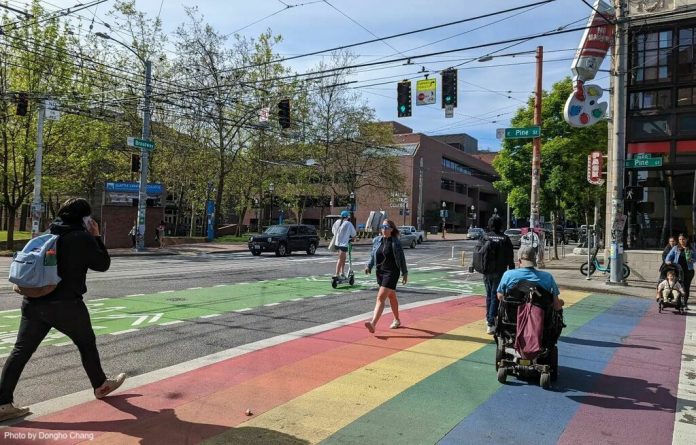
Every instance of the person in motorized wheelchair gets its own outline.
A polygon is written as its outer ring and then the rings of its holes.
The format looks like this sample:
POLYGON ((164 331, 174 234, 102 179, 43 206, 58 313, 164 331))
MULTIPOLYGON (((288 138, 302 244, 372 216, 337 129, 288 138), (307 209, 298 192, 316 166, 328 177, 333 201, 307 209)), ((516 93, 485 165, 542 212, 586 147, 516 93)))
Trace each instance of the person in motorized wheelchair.
POLYGON ((556 344, 564 326, 562 310, 564 302, 559 297, 560 292, 554 278, 550 273, 536 269, 536 250, 530 246, 524 246, 519 249, 518 256, 519 267, 505 272, 497 290, 497 295, 500 302, 495 328, 496 352, 496 366, 498 381, 504 384, 508 374, 526 378, 539 377, 541 387, 548 388, 558 375, 558 352, 556 344))
POLYGON ((681 267, 677 264, 665 264, 660 267, 660 276, 656 294, 656 300, 658 304, 660 313, 666 307, 672 307, 676 309, 678 313, 685 313, 684 297, 685 293, 682 283, 683 277, 683 272, 681 267))

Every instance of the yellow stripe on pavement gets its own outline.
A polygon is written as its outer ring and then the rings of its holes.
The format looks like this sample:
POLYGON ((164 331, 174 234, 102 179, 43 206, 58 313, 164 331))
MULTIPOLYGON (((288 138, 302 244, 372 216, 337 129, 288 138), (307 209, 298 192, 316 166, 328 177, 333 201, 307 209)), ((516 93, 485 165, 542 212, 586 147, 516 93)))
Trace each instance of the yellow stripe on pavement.
MULTIPOLYGON (((492 342, 491 337, 485 333, 485 319, 477 322, 470 323, 363 367, 256 417, 222 434, 203 442, 209 445, 233 444, 240 440, 250 440, 252 435, 255 443, 263 443, 265 439, 278 440, 278 432, 286 439, 317 443, 424 379, 492 342)), ((562 296, 569 307, 588 296, 587 292, 565 291, 562 296)))

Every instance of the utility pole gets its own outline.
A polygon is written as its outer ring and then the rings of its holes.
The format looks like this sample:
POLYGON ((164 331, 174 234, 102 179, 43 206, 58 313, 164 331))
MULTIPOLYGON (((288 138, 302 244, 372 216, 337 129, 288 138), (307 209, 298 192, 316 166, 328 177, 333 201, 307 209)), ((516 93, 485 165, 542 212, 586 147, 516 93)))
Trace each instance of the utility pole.
POLYGON ((35 165, 33 199, 31 208, 32 220, 32 227, 31 234, 32 238, 38 236, 40 229, 40 224, 42 212, 41 191, 42 167, 43 143, 43 131, 45 116, 45 105, 43 99, 39 103, 37 137, 37 144, 35 165))
POLYGON ((422 230, 423 216, 423 159, 424 158, 420 157, 419 178, 419 190, 418 212, 417 222, 419 232, 422 230))
POLYGON ((625 16, 624 1, 620 0, 615 0, 616 14, 616 26, 614 50, 614 71, 615 79, 613 93, 613 131, 612 149, 613 157, 612 172, 613 186, 612 191, 611 224, 610 275, 609 284, 619 284, 624 283, 622 275, 623 269, 623 230, 626 219, 624 212, 624 181, 625 159, 625 124, 626 120, 625 101, 625 90, 627 55, 626 36, 627 28, 623 21, 625 16))
MULTIPOLYGON (((141 165, 139 183, 139 196, 137 217, 138 225, 138 233, 136 243, 136 247, 137 251, 145 251, 146 218, 147 188, 149 161, 149 154, 150 150, 143 147, 141 150, 141 165)), ((145 140, 150 140, 150 109, 151 87, 152 65, 150 60, 144 60, 145 70, 145 89, 143 115, 142 138, 145 140)))
MULTIPOLYGON (((531 204, 530 215, 530 228, 536 228, 539 224, 540 218, 539 197, 541 159, 541 141, 540 137, 535 137, 533 141, 532 169, 531 186, 531 195, 530 200, 531 204)), ((538 46, 536 52, 536 85, 534 115, 534 125, 541 127, 542 121, 541 113, 542 109, 542 79, 543 57, 543 46, 538 46)))

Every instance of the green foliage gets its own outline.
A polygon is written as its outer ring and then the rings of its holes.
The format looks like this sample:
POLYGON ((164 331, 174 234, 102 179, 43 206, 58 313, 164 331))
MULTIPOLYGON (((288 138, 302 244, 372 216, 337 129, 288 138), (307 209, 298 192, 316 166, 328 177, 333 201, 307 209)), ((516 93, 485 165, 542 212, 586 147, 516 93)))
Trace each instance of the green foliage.
MULTIPOLYGON (((591 211, 596 199, 603 196, 605 187, 593 186, 587 183, 586 176, 587 156, 592 151, 601 151, 606 153, 607 143, 607 124, 603 121, 592 127, 580 129, 571 127, 563 120, 563 109, 565 102, 572 91, 572 83, 569 77, 552 86, 551 92, 544 92, 542 102, 542 116, 541 187, 540 196, 541 212, 548 220, 552 211, 574 221, 584 221, 587 213, 591 211)), ((508 201, 516 217, 528 217, 530 209, 532 140, 505 140, 499 156, 494 160, 494 166, 501 178, 494 186, 508 195, 508 201)), ((524 127, 533 125, 534 102, 532 97, 526 107, 519 110, 512 120, 512 125, 516 127, 524 127)))

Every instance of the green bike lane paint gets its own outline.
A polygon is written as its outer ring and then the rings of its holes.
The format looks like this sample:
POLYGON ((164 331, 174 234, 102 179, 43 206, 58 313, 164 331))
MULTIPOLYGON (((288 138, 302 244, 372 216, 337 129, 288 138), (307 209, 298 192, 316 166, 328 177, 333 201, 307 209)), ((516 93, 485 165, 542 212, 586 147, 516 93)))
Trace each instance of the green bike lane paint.
MULTIPOLYGON (((112 298, 86 300, 96 335, 119 335, 153 327, 174 325, 193 320, 211 318, 234 312, 245 312, 265 307, 312 298, 345 295, 355 292, 365 292, 376 287, 374 276, 356 275, 355 285, 332 288, 330 276, 317 276, 285 278, 226 284, 209 287, 197 287, 181 290, 170 290, 147 294, 138 294, 112 298)), ((436 292, 478 294, 482 292, 482 283, 469 282, 459 278, 456 272, 444 270, 410 271, 408 288, 427 289, 436 292)), ((0 357, 8 355, 15 341, 21 315, 19 309, 0 311, 0 357)), ((63 346, 72 343, 65 335, 55 330, 51 330, 41 345, 63 346)))

